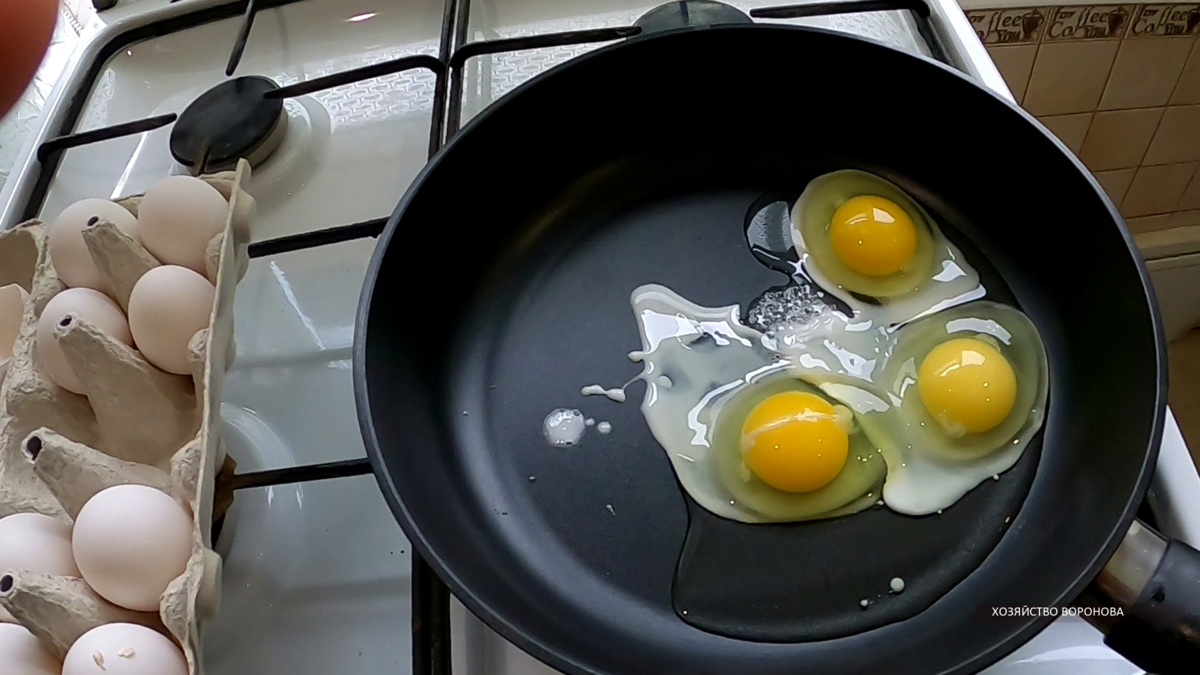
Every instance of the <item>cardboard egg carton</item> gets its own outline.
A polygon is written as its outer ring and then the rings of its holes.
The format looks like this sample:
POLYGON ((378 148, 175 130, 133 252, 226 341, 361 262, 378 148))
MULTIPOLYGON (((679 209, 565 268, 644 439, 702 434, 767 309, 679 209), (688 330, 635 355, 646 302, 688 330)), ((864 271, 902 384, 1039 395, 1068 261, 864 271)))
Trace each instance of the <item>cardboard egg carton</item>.
MULTIPOLYGON (((249 165, 243 160, 235 170, 202 177, 230 202, 225 229, 208 246, 208 276, 217 290, 209 327, 196 333, 189 344, 190 377, 168 374, 152 366, 134 350, 79 319, 58 324, 54 333, 71 365, 89 389, 85 397, 58 387, 35 365, 35 340, 38 318, 51 297, 65 288, 49 261, 46 225, 34 219, 0 234, 0 286, 17 283, 23 291, 24 313, 9 365, 0 384, 0 517, 19 512, 36 512, 71 522, 92 495, 115 485, 140 484, 164 490, 190 506, 193 517, 192 552, 185 572, 171 583, 161 597, 159 613, 133 611, 117 607, 100 597, 81 580, 17 570, 0 570, 0 604, 60 659, 80 635, 103 623, 130 622, 149 626, 175 639, 183 649, 192 675, 202 673, 198 625, 216 612, 220 593, 221 559, 211 548, 216 476, 226 460, 220 438, 219 410, 223 377, 234 356, 233 294, 248 265, 247 245, 256 202, 241 187, 249 175, 249 165)), ((125 310, 134 284, 141 275, 160 263, 140 245, 107 221, 100 221, 84 233, 92 258, 108 279, 118 304, 125 310)), ((117 201, 136 216, 140 196, 117 201)))

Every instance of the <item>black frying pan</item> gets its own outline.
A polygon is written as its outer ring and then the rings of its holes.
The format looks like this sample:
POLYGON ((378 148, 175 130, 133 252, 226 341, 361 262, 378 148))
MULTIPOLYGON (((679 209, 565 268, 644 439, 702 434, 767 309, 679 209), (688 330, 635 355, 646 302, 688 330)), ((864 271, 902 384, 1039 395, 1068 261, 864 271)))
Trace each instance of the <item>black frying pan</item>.
POLYGON ((357 326, 355 376, 362 431, 384 493, 406 534, 458 597, 504 637, 547 663, 568 673, 966 673, 979 671, 1016 648, 1053 620, 1020 608, 1063 607, 1102 591, 1125 603, 1109 642, 1140 664, 1164 672, 1197 655, 1196 553, 1133 524, 1157 458, 1165 411, 1165 348, 1149 280, 1120 217, 1082 165, 1027 114, 947 67, 864 40, 802 27, 728 26, 645 36, 599 50, 535 78, 480 115, 424 169, 392 216, 368 273, 357 326), (750 526, 715 518, 687 499, 634 401, 621 405, 580 397, 582 384, 623 382, 638 371, 625 356, 640 345, 628 298, 634 286, 659 282, 706 306, 746 304, 785 279, 752 256, 743 232, 744 221, 764 199, 793 198, 813 176, 847 167, 886 176, 921 201, 980 271, 990 298, 1018 306, 1036 323, 1048 350, 1051 394, 1044 432, 1001 481, 987 481, 938 517, 912 518, 883 509, 805 524, 750 526), (549 447, 540 434, 544 415, 562 405, 590 410, 615 428, 569 451, 549 447), (907 580, 903 594, 881 591, 894 576, 907 580), (878 594, 867 612, 858 602, 878 594))

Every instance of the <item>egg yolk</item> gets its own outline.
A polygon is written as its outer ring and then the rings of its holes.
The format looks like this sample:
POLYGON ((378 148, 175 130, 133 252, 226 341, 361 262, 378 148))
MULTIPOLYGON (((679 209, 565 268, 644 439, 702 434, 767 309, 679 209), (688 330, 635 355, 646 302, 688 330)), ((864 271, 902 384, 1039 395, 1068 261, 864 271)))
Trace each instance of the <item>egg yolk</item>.
POLYGON ((916 227, 911 217, 897 204, 882 197, 866 195, 852 198, 837 208, 831 219, 829 233, 834 251, 840 260, 853 271, 869 276, 878 277, 895 274, 915 255, 918 243, 916 227))
POLYGON ((981 340, 972 338, 954 338, 946 341, 933 348, 922 361, 917 374, 917 386, 920 397, 929 414, 950 432, 980 433, 993 429, 1006 419, 1013 409, 1017 385, 1013 368, 1006 358, 993 346, 981 340))
POLYGON ((848 437, 829 402, 814 394, 801 392, 785 392, 765 398, 746 416, 742 428, 742 442, 743 460, 752 473, 771 487, 788 492, 809 492, 825 486, 835 478, 846 462, 848 450, 848 437))

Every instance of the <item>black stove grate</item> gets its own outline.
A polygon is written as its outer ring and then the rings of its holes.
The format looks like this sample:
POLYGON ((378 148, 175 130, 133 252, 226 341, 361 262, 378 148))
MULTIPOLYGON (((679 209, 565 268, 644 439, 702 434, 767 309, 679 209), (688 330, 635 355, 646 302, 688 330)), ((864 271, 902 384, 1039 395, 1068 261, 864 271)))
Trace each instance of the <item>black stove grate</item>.
MULTIPOLYGON (((445 0, 438 57, 418 54, 273 89, 264 96, 273 99, 290 98, 390 74, 425 68, 436 76, 429 144, 430 159, 458 132, 462 123, 463 69, 470 59, 486 55, 554 47, 611 42, 640 34, 643 29, 637 25, 467 42, 471 0, 445 0)), ((37 218, 65 150, 159 129, 178 120, 173 113, 78 133, 71 132, 80 116, 88 94, 107 60, 130 44, 194 26, 243 15, 243 19, 224 74, 231 77, 238 67, 258 11, 288 5, 302 0, 249 0, 208 8, 141 27, 120 35, 102 49, 88 71, 85 84, 70 98, 58 135, 37 147, 36 181, 23 210, 23 219, 37 218)), ((447 587, 414 550, 412 564, 413 675, 451 675, 450 593, 447 587)), ((907 11, 914 17, 917 30, 934 58, 953 66, 930 20, 930 10, 923 0, 836 0, 829 2, 754 9, 749 15, 754 18, 773 20, 884 11, 907 11)), ((259 258, 364 238, 377 238, 388 223, 387 216, 249 244, 250 258, 259 258)), ((231 488, 238 490, 363 475, 373 472, 368 458, 234 475, 231 488)), ((94 0, 99 10, 116 5, 116 0, 94 0)), ((193 170, 204 172, 202 164, 193 170)))

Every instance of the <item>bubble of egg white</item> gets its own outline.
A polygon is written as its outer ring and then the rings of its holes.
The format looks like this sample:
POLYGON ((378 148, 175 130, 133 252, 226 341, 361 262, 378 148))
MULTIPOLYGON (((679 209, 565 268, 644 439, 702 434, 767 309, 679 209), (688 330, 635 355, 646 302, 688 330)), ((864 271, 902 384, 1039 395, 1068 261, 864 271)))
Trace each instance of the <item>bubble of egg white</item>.
MULTIPOLYGON (((0 660, 3 664, 5 675, 61 675, 62 665, 45 649, 37 638, 25 627, 12 623, 0 623, 0 660)), ((12 621, 11 617, 5 621, 12 621)))
POLYGON ((892 592, 897 594, 902 592, 905 588, 905 583, 903 579, 898 577, 894 577, 890 582, 889 585, 892 592))
POLYGON ((97 267, 83 237, 82 232, 100 220, 112 222, 118 229, 136 240, 140 240, 137 218, 126 209, 109 200, 92 198, 75 202, 62 211, 50 227, 48 234, 48 251, 53 265, 61 280, 69 287, 84 287, 103 292, 110 292, 109 283, 97 267))
POLYGON ((92 629, 80 636, 71 646, 62 664, 61 675, 187 675, 189 671, 185 656, 175 642, 154 630, 139 625, 127 623, 110 623, 92 629))
POLYGON ((587 424, 583 414, 576 409, 557 408, 547 415, 543 423, 543 434, 549 444, 558 447, 570 447, 578 444, 584 434, 587 424))
POLYGON ((122 485, 102 490, 86 502, 75 520, 72 543, 75 560, 84 579, 98 594, 114 604, 139 611, 158 611, 160 597, 171 581, 184 572, 192 551, 192 516, 185 507, 164 492, 142 485, 122 485))
POLYGON ((143 356, 154 365, 170 374, 187 375, 192 371, 188 359, 188 343, 197 332, 209 326, 215 298, 215 287, 206 277, 188 268, 174 265, 163 265, 146 272, 133 287, 129 302, 129 323, 132 334, 143 356))
POLYGON ((599 422, 596 426, 598 433, 603 434, 609 434, 612 430, 612 424, 606 421, 602 421, 604 422, 599 422))
POLYGON ((134 339, 128 322, 120 307, 106 295, 90 288, 67 288, 53 296, 44 308, 39 320, 36 335, 36 355, 42 370, 58 385, 76 394, 86 394, 86 386, 70 365, 54 334, 56 327, 68 322, 68 317, 76 317, 90 324, 108 336, 129 346, 134 346, 134 339))
MULTIPOLYGON (((51 575, 77 578, 81 576, 73 555, 71 541, 71 526, 55 518, 37 513, 16 513, 0 519, 0 570, 27 570, 51 575)), ((12 616, 0 606, 0 621, 13 621, 12 616)))
POLYGON ((148 251, 165 264, 187 267, 200 274, 206 274, 206 253, 209 242, 224 230, 227 221, 229 205, 219 191, 201 179, 179 175, 165 178, 146 191, 139 205, 137 218, 143 243, 148 251))

